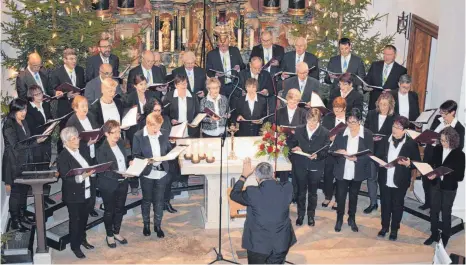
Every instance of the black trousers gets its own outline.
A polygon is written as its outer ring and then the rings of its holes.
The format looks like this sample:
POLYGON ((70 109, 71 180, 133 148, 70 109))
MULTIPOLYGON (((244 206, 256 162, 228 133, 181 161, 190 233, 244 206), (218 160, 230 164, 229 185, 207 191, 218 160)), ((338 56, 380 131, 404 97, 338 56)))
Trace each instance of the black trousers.
POLYGON ((141 206, 142 215, 144 223, 150 223, 150 208, 151 204, 153 205, 154 217, 154 225, 160 226, 163 217, 164 195, 165 190, 167 183, 170 179, 170 176, 167 174, 166 176, 160 179, 150 179, 146 177, 141 177, 141 181, 142 193, 143 196, 141 206))
POLYGON ((112 191, 100 190, 101 193, 105 211, 104 212, 104 216, 103 218, 107 236, 111 237, 115 234, 119 234, 124 213, 125 213, 125 204, 127 196, 128 186, 128 181, 124 181, 119 183, 117 189, 112 191))
POLYGON ((13 219, 14 219, 20 216, 20 211, 26 208, 27 198, 27 194, 30 187, 29 185, 21 184, 17 183, 13 183, 12 185, 11 183, 11 189, 9 201, 9 211, 12 218, 13 219))
POLYGON ((275 172, 277 173, 277 177, 280 181, 281 182, 288 182, 289 180, 290 174, 291 176, 293 188, 293 198, 297 198, 298 196, 298 186, 296 178, 292 171, 278 171, 280 172, 275 172))
POLYGON ((164 180, 166 181, 166 185, 164 193, 164 201, 166 202, 171 200, 172 198, 172 183, 174 182, 174 178, 169 174, 168 174, 164 177, 169 179, 164 180))
POLYGON ((69 223, 70 245, 72 250, 76 250, 80 249, 81 244, 86 237, 86 228, 89 214, 90 204, 90 199, 86 199, 84 202, 78 203, 66 203, 68 209, 69 217, 69 223))
POLYGON ((382 183, 380 186, 381 197, 380 195, 381 205, 381 222, 382 228, 388 229, 389 227, 392 231, 399 229, 403 213, 404 203, 404 199, 408 188, 393 188, 389 187, 382 183))
POLYGON ((331 156, 326 159, 324 171, 323 191, 325 196, 325 199, 330 201, 336 193, 336 182, 334 182, 335 177, 334 176, 333 172, 334 166, 334 160, 331 156))
POLYGON ((303 217, 306 213, 306 194, 308 198, 307 213, 308 217, 315 217, 315 211, 317 204, 317 191, 323 172, 322 170, 312 171, 297 170, 295 171, 298 188, 297 206, 298 210, 298 217, 303 217))
POLYGON ((440 229, 442 232, 442 237, 451 237, 451 216, 453 204, 456 196, 457 190, 444 190, 439 187, 439 185, 434 185, 436 186, 432 186, 432 198, 431 196, 432 206, 430 215, 431 217, 431 231, 433 235, 438 235, 440 229), (442 226, 439 225, 439 218, 440 210, 442 213, 442 226))
POLYGON ((139 188, 139 178, 129 178, 128 181, 130 187, 133 188, 139 188))
POLYGON ((201 133, 202 137, 205 138, 216 138, 221 137, 221 135, 223 132, 219 135, 217 136, 213 136, 206 134, 202 132, 201 133))
POLYGON ((424 175, 420 178, 422 179, 422 184, 425 196, 425 204, 430 207, 432 203, 431 204, 432 192, 431 194, 432 186, 431 181, 425 176, 424 175))
POLYGON ((348 215, 354 218, 356 213, 358 196, 362 181, 347 180, 343 179, 344 180, 337 180, 337 192, 336 196, 337 206, 337 215, 342 217, 344 216, 346 200, 347 195, 349 192, 349 204, 348 215))
POLYGON ((247 250, 248 260, 248 264, 284 264, 288 250, 284 252, 276 253, 273 252, 268 254, 263 254, 247 250))

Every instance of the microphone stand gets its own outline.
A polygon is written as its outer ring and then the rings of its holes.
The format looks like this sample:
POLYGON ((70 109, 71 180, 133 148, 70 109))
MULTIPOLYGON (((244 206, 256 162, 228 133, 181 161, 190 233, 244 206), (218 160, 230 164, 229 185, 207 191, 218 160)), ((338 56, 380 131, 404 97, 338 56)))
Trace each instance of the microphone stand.
POLYGON ((208 264, 213 264, 217 262, 222 261, 228 262, 232 264, 240 264, 236 262, 231 260, 229 260, 224 258, 221 250, 222 246, 222 231, 221 233, 222 227, 222 208, 223 194, 222 190, 223 184, 223 151, 226 138, 227 134, 227 129, 231 116, 231 114, 229 118, 230 106, 230 101, 232 96, 238 87, 239 83, 239 77, 234 75, 228 76, 230 77, 237 78, 237 82, 228 98, 227 113, 226 111, 227 117, 224 131, 221 137, 220 161, 220 185, 219 189, 220 193, 219 198, 219 224, 218 247, 218 251, 214 248, 213 248, 216 254, 216 259, 208 264))

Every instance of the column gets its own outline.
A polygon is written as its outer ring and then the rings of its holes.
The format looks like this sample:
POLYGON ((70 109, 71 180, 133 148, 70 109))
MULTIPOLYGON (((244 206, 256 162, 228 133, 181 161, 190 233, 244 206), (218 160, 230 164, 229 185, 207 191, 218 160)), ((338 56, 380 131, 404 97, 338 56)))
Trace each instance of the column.
POLYGON ((120 13, 120 15, 130 15, 135 14, 134 5, 134 0, 118 0, 118 9, 120 13))
POLYGON ((299 16, 303 16, 305 13, 305 0, 289 0, 288 13, 290 15, 299 16))

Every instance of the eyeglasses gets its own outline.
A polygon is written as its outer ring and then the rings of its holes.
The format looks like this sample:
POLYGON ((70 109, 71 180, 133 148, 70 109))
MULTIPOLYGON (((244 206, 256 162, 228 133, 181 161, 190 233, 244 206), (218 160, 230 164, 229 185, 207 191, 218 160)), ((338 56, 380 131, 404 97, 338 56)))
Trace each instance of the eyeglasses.
POLYGON ((448 140, 444 139, 440 139, 440 142, 443 143, 448 143, 448 140))
POLYGON ((394 125, 391 127, 399 130, 404 130, 404 128, 399 126, 394 125))
POLYGON ((102 75, 109 76, 113 75, 113 72, 101 72, 103 71, 100 72, 102 75))
POLYGON ((348 124, 353 125, 359 124, 359 121, 352 120, 354 121, 347 121, 348 124))
POLYGON ((115 130, 117 131, 109 132, 109 134, 120 134, 121 132, 121 130, 115 130))
POLYGON ((344 110, 343 108, 333 108, 334 113, 335 112, 339 112, 338 113, 345 111, 344 110))
POLYGON ((38 93, 34 93, 33 96, 36 97, 43 95, 43 92, 36 92, 38 93))
POLYGON ((449 112, 445 110, 441 110, 438 112, 442 115, 447 115, 451 112, 449 112))
POLYGON ((111 45, 106 45, 108 46, 98 46, 101 48, 111 48, 111 45))

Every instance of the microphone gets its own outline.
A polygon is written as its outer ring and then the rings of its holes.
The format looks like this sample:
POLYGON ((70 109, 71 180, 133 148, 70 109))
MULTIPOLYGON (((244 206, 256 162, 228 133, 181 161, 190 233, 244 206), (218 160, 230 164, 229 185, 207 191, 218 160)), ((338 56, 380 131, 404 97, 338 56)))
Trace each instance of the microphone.
POLYGON ((230 78, 239 78, 239 77, 235 75, 227 74, 227 73, 232 71, 233 70, 235 69, 230 69, 229 71, 223 72, 212 69, 210 69, 208 70, 216 73, 221 74, 221 76, 227 77, 230 78))
POLYGON ((230 182, 230 186, 233 187, 234 186, 236 182, 235 178, 231 178, 230 182))

